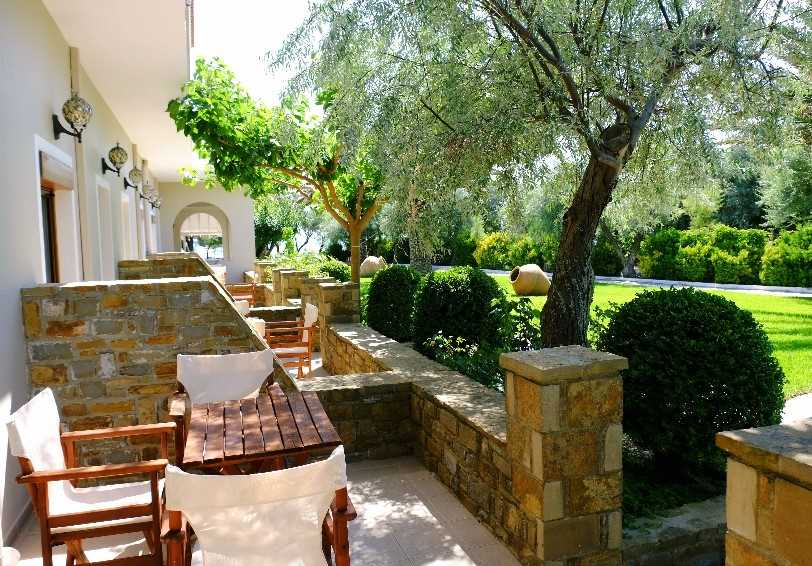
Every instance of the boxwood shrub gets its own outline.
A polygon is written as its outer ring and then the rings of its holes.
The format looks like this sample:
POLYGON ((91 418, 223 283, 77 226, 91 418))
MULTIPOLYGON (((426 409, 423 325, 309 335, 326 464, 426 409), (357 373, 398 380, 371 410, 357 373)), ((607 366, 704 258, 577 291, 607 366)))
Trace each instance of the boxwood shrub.
POLYGON ((679 279, 679 273, 677 257, 680 247, 680 232, 674 228, 667 228, 656 232, 647 237, 642 243, 639 255, 639 266, 644 277, 670 280, 679 279))
POLYGON ((408 267, 400 265, 393 265, 377 272, 373 277, 370 283, 366 308, 367 324, 385 335, 397 341, 407 341, 412 339, 412 328, 414 299, 416 290, 421 277, 418 272, 408 267))
POLYGON ((768 285, 812 287, 812 225, 799 227, 796 231, 785 231, 775 240, 768 245, 764 253, 761 272, 762 283, 768 285))
POLYGON ((599 236, 593 249, 591 262, 595 275, 608 276, 619 276, 623 268, 623 263, 612 246, 608 239, 599 236))
POLYGON ((454 267, 447 271, 430 273, 421 280, 416 290, 414 313, 414 339, 416 347, 426 353, 425 342, 439 332, 448 337, 459 337, 474 343, 487 343, 499 338, 500 319, 493 304, 495 299, 505 301, 505 294, 493 278, 480 269, 472 267, 454 267))
POLYGON ((624 372, 624 430, 638 448, 650 452, 661 470, 689 473, 723 469, 724 460, 714 444, 714 435, 719 431, 770 425, 779 422, 784 401, 783 396, 784 373, 772 353, 772 347, 765 332, 749 312, 739 308, 731 301, 720 296, 688 288, 645 291, 629 302, 605 311, 608 321, 598 332, 596 347, 629 358, 629 369, 624 372))

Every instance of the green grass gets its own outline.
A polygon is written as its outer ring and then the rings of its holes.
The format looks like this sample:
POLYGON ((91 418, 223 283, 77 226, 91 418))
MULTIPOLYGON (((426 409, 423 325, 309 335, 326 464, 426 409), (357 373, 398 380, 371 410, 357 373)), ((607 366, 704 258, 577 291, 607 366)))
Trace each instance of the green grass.
MULTIPOLYGON (((740 307, 751 312, 758 322, 762 324, 774 347, 774 352, 786 375, 785 394, 786 399, 812 390, 812 320, 812 299, 791 297, 781 297, 739 292, 709 291, 723 296, 731 300, 740 307)), ((612 284, 596 284, 592 306, 607 308, 611 302, 621 304, 634 298, 644 287, 629 286, 612 284)), ((514 294, 507 276, 493 276, 497 281, 510 295, 514 294)), ((547 297, 533 297, 532 301, 535 308, 541 309, 547 297)))

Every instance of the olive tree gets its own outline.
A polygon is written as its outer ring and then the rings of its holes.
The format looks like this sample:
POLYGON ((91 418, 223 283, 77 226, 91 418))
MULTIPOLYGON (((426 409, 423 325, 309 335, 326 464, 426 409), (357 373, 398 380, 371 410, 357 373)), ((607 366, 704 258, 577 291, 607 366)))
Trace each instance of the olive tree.
POLYGON ((406 148, 416 138, 421 172, 432 171, 447 191, 482 183, 498 168, 517 164, 534 165, 549 155, 582 156, 584 164, 564 211, 553 284, 541 315, 545 346, 584 343, 594 280, 590 260, 596 231, 624 170, 635 160, 646 162, 648 139, 654 131, 669 139, 685 160, 702 159, 701 147, 710 128, 731 129, 757 113, 764 115, 780 107, 772 101, 777 77, 792 72, 783 61, 789 43, 808 31, 793 25, 803 6, 782 0, 687 1, 677 0, 322 0, 313 3, 308 19, 271 58, 271 65, 291 65, 300 71, 289 88, 300 91, 328 85, 344 92, 327 116, 354 139, 376 138, 374 160, 386 172, 386 157, 406 148))

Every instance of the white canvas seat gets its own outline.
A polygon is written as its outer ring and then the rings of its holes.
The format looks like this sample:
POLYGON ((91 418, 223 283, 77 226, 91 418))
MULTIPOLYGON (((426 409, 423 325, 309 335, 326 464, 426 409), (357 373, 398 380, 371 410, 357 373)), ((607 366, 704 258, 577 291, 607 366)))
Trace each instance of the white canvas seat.
POLYGON ((322 525, 337 491, 346 488, 346 469, 343 446, 338 446, 327 460, 272 472, 241 476, 220 476, 188 474, 173 466, 167 468, 166 499, 167 511, 181 511, 197 535, 198 545, 193 551, 191 564, 209 566, 323 566, 327 564, 322 544, 322 525))
POLYGON ((63 450, 62 444, 105 438, 162 434, 168 436, 174 432, 174 424, 146 425, 70 433, 60 433, 60 418, 53 391, 45 389, 16 411, 7 422, 10 452, 20 460, 23 473, 19 480, 31 489, 43 536, 43 560, 46 566, 52 564, 51 545, 66 542, 69 547, 68 554, 78 560, 84 558, 80 539, 101 536, 93 530, 116 528, 118 532, 144 532, 153 541, 152 558, 160 565, 161 553, 157 541, 160 528, 160 507, 158 503, 163 481, 158 478, 167 465, 166 454, 162 460, 86 468, 75 468, 63 450), (76 474, 93 473, 87 477, 117 477, 147 472, 152 476, 151 480, 89 487, 76 487, 68 480, 83 477, 76 474), (130 509, 114 520, 105 520, 104 511, 124 508, 130 509), (77 518, 59 526, 50 525, 57 517, 76 516, 83 513, 83 523, 77 518), (47 509, 37 492, 47 489, 47 509), (74 533, 70 538, 62 538, 68 533, 74 533), (72 539, 81 534, 78 541, 72 539))
POLYGON ((181 354, 177 356, 177 377, 187 392, 192 403, 197 404, 239 399, 256 396, 267 377, 273 373, 274 363, 274 353, 269 349, 253 352, 222 355, 185 355, 181 354))

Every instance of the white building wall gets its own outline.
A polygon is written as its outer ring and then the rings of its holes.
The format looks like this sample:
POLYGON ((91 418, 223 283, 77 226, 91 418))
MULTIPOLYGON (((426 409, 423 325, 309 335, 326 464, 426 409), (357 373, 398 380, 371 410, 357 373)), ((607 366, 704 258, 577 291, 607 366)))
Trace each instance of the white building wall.
POLYGON ((240 191, 228 192, 221 188, 207 189, 201 185, 191 187, 178 183, 161 183, 159 188, 163 203, 160 209, 161 232, 160 237, 162 251, 180 251, 180 243, 175 237, 175 227, 179 215, 186 207, 198 203, 205 203, 213 205, 220 209, 228 219, 228 226, 222 227, 226 232, 227 242, 224 250, 228 281, 236 282, 241 280, 243 271, 253 270, 255 251, 253 210, 253 201, 240 191))
MULTIPOLYGON (((4 196, 0 210, 0 315, 0 416, 2 420, 30 397, 30 390, 26 371, 19 290, 44 281, 37 148, 49 149, 73 164, 77 177, 85 180, 84 186, 58 194, 57 242, 66 241, 71 250, 61 250, 68 265, 60 266, 61 279, 96 279, 113 272, 110 260, 117 262, 123 249, 137 250, 137 244, 128 242, 121 223, 122 180, 110 174, 101 177, 100 160, 117 141, 131 154, 131 142, 85 73, 80 71, 80 94, 94 106, 94 115, 83 135, 83 144, 78 154, 73 137, 66 136, 54 141, 51 120, 52 112, 61 116, 61 106, 70 94, 69 47, 40 0, 1 0, 0 5, 0 166, 0 193, 4 196), (107 228, 99 219, 99 185, 109 187, 111 217, 107 228), (113 233, 113 243, 106 252, 107 266, 102 267, 102 230, 113 233), (86 241, 79 242, 79 216, 86 218, 86 241), (85 191, 86 210, 80 216, 78 191, 85 191), (73 222, 70 232, 65 232, 65 223, 73 222)), ((29 505, 29 496, 13 479, 19 472, 17 462, 8 457, 5 427, 0 427, 0 491, 2 495, 2 532, 6 541, 12 536, 29 505)), ((131 160, 123 171, 129 171, 131 160)))

